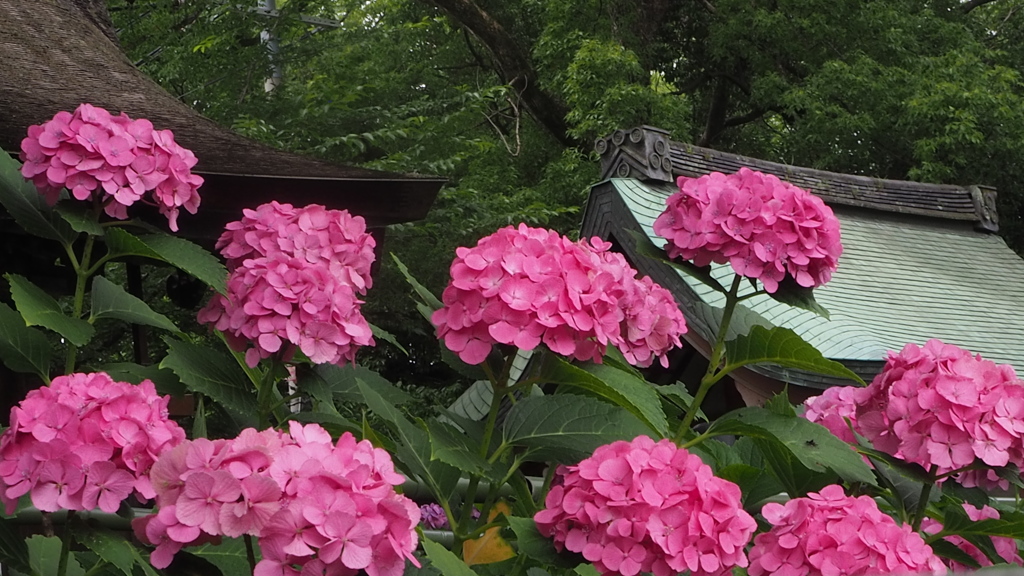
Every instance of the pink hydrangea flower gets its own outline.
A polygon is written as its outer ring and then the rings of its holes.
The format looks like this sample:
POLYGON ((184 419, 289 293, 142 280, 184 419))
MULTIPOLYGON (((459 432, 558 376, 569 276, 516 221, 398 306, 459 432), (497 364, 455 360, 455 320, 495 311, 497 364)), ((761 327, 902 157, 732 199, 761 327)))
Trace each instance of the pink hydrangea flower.
POLYGON ((840 439, 851 444, 857 443, 853 432, 859 432, 856 419, 857 405, 865 401, 871 395, 867 388, 852 386, 834 386, 825 390, 821 395, 809 398, 804 402, 805 410, 803 416, 808 420, 822 425, 840 439))
POLYGON ((93 201, 101 205, 108 216, 118 219, 127 219, 127 208, 151 193, 146 201, 153 204, 167 217, 171 231, 178 231, 177 218, 181 208, 195 215, 201 201, 197 191, 204 179, 190 171, 198 161, 193 153, 177 144, 170 130, 156 130, 147 119, 132 120, 125 113, 115 117, 104 109, 87 104, 82 104, 72 113, 61 111, 45 124, 30 126, 21 146, 22 175, 33 182, 51 205, 57 202, 61 189, 67 188, 76 199, 93 201))
MULTIPOLYGON (((1024 565, 1015 540, 1007 537, 992 537, 992 542, 997 553, 1007 564, 1024 565)), ((953 544, 973 558, 981 567, 994 566, 993 562, 979 549, 961 536, 951 535, 943 538, 953 544)), ((988 519, 999 519, 1000 515, 998 511, 988 505, 979 509, 968 503, 963 503, 963 508, 970 519, 975 522, 988 519)), ((921 524, 922 531, 927 534, 936 534, 942 530, 942 524, 936 520, 926 517, 921 524)), ((953 571, 960 572, 969 572, 975 568, 944 558, 943 562, 953 571)))
POLYGON ((315 363, 343 364, 353 361, 359 347, 373 344, 371 328, 361 314, 359 296, 372 286, 370 268, 374 258, 375 240, 367 233, 364 220, 345 211, 330 210, 318 205, 297 208, 272 201, 254 210, 245 210, 242 220, 228 224, 216 246, 226 258, 230 273, 227 296, 216 294, 198 316, 200 322, 211 324, 226 335, 230 344, 237 350, 246 350, 246 361, 253 367, 262 359, 276 354, 288 358, 298 348, 315 363))
POLYGON ((143 500, 154 496, 149 476, 152 465, 161 454, 185 440, 184 431, 167 416, 168 397, 158 397, 153 383, 147 380, 137 385, 114 381, 105 373, 77 373, 55 378, 50 386, 31 391, 11 412, 11 425, 0 438, 0 497, 9 515, 15 510, 18 498, 28 493, 36 507, 43 511, 99 509, 111 513, 116 512, 122 501, 134 492, 143 500))
POLYGON ((867 389, 867 397, 858 403, 856 419, 860 431, 877 449, 943 474, 980 462, 990 469, 961 473, 957 479, 964 485, 990 487, 1006 485, 991 468, 1013 464, 1024 468, 1024 386, 1010 365, 998 365, 958 347, 932 339, 922 347, 909 343, 898 353, 891 352, 883 369, 867 389))
POLYGON ((136 521, 136 534, 145 542, 156 546, 150 560, 157 568, 166 568, 180 548, 221 536, 256 535, 263 556, 256 568, 255 575, 331 574, 353 576, 363 570, 374 576, 401 576, 407 559, 419 566, 412 554, 417 545, 416 527, 420 519, 420 509, 410 500, 394 491, 406 479, 396 473, 389 455, 366 440, 358 442, 347 432, 335 444, 327 432, 316 424, 302 425, 292 421, 288 433, 248 429, 232 440, 199 440, 187 442, 165 454, 152 468, 159 514, 136 521))
POLYGON ((443 305, 431 318, 446 346, 468 364, 482 363, 495 343, 510 345, 530 351, 542 343, 555 353, 582 360, 600 360, 609 345, 617 346, 631 363, 646 366, 657 356, 667 367, 666 351, 681 346, 680 335, 686 332, 686 323, 670 293, 647 278, 639 279, 621 254, 610 251, 611 245, 597 238, 573 242, 553 231, 520 226, 507 227, 481 239, 474 248, 460 247, 450 269, 452 280, 442 294, 443 305))
POLYGON ((805 497, 792 499, 785 504, 769 503, 762 508, 762 514, 773 528, 755 537, 748 570, 750 576, 774 575, 839 576, 854 576, 880 574, 945 574, 945 567, 924 540, 907 525, 899 525, 890 517, 882 513, 873 499, 867 496, 851 497, 846 495, 841 486, 831 485, 805 497))
POLYGON ((710 468, 697 457, 667 440, 656 441, 642 435, 631 442, 620 441, 598 448, 592 456, 575 465, 559 469, 561 481, 549 491, 544 508, 533 517, 540 532, 553 539, 557 548, 580 553, 603 574, 634 576, 641 572, 650 572, 657 576, 670 576, 687 570, 696 576, 727 574, 734 566, 747 567, 744 549, 756 528, 755 520, 741 508, 740 489, 731 482, 715 477, 710 468))
POLYGON ((670 258, 680 257, 700 266, 729 263, 737 274, 760 280, 768 292, 774 293, 787 274, 803 287, 815 287, 827 282, 836 268, 842 248, 838 221, 829 207, 817 196, 770 175, 744 168, 731 175, 716 172, 697 178, 678 177, 680 191, 669 198, 667 208, 654 222, 654 232, 668 241, 666 249, 670 258))

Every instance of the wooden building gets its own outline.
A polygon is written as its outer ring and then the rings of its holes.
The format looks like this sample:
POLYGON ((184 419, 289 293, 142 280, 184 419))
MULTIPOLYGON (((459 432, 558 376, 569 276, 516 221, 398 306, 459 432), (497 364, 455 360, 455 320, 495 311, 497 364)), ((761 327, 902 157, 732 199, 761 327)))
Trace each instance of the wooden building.
MULTIPOLYGON (((814 291, 817 301, 830 312, 830 320, 761 295, 743 303, 738 316, 740 327, 756 323, 789 327, 831 359, 839 361, 868 381, 882 369, 887 351, 937 338, 1024 371, 1024 262, 999 238, 994 189, 981 186, 957 186, 877 179, 778 164, 672 141, 667 133, 648 126, 617 132, 595 143, 602 160, 602 180, 592 187, 580 236, 599 236, 614 243, 643 274, 648 274, 676 295, 689 324, 686 350, 674 356, 671 372, 659 377, 693 384, 703 373, 713 333, 725 298, 701 283, 663 264, 638 255, 628 229, 643 233, 660 247, 666 242, 653 233, 652 224, 665 207, 665 200, 677 190, 677 176, 697 177, 712 172, 733 173, 743 166, 771 174, 821 196, 840 220, 844 251, 832 281, 814 291)), ((851 383, 777 366, 757 366, 734 373, 733 389, 723 388, 718 399, 722 408, 757 403, 787 385, 796 402, 829 386, 851 383)), ((714 265, 713 274, 721 281, 732 277, 731 267, 714 265)))

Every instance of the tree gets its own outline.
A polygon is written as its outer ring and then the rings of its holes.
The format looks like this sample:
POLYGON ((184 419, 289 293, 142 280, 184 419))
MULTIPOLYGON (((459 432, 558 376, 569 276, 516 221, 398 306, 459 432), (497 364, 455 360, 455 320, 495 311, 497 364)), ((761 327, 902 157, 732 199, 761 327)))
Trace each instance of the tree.
MULTIPOLYGON (((1024 174, 1024 0, 691 0, 687 2, 606 0, 281 0, 277 18, 217 0, 108 0, 123 48, 154 78, 200 111, 253 137, 287 149, 386 170, 440 174, 451 179, 427 221, 389 230, 387 244, 436 292, 444 285, 452 252, 503 225, 522 222, 575 231, 588 186, 599 176, 589 143, 617 128, 649 123, 669 130, 675 139, 781 162, 878 177, 996 186, 1000 191, 1001 230, 1012 246, 1024 251, 1019 212, 1024 174), (262 90, 273 63, 280 66, 284 81, 271 93, 262 90), (280 51, 272 54, 259 38, 265 30, 279 39, 280 51)), ((371 318, 409 341, 429 338, 421 319, 408 313, 404 282, 386 261, 370 304, 371 318)))

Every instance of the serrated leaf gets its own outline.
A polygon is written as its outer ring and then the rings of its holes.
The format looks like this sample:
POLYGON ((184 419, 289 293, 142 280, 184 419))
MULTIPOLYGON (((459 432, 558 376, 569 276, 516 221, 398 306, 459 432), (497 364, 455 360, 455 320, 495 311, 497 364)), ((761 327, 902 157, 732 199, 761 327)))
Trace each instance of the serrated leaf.
MULTIPOLYGON (((46 537, 39 535, 33 535, 26 540, 29 553, 30 565, 34 574, 45 575, 53 575, 58 574, 58 567, 61 550, 61 539, 57 537, 46 537)), ((85 572, 77 560, 73 552, 69 552, 66 569, 66 576, 84 576, 85 572)))
MULTIPOLYGON (((330 364, 316 365, 310 376, 316 375, 332 390, 335 395, 347 401, 359 403, 365 402, 356 381, 361 380, 371 387, 391 404, 399 405, 407 403, 413 399, 410 395, 393 384, 376 372, 365 367, 351 364, 341 367, 330 364)), ((304 370, 300 375, 300 380, 308 375, 304 370)))
POLYGON ((394 335, 380 327, 371 323, 369 324, 372 333, 375 338, 385 341, 394 346, 408 357, 409 353, 397 340, 394 335))
POLYGON ((720 373, 725 374, 743 366, 755 364, 770 364, 814 372, 820 374, 849 379, 864 385, 863 380, 856 374, 838 362, 823 357, 819 351, 790 329, 779 327, 768 329, 754 324, 748 334, 726 342, 726 363, 720 373))
POLYGON ((414 278, 406 265, 392 252, 391 256, 400 272, 416 293, 422 302, 434 310, 442 308, 444 304, 431 291, 414 278))
POLYGON ((711 274, 711 266, 699 267, 687 261, 670 259, 664 249, 658 247, 651 241, 647 235, 634 230, 625 230, 634 239, 636 251, 641 255, 664 263, 685 273, 715 290, 724 294, 728 292, 711 274))
POLYGON ((422 539, 421 544, 428 558, 435 567, 445 576, 479 576, 477 573, 454 554, 441 545, 428 539, 422 539))
POLYGON ((804 287, 799 285, 791 276, 787 274, 784 279, 780 281, 777 290, 773 293, 767 294, 773 299, 777 301, 791 306, 810 311, 827 319, 830 318, 829 312, 822 306, 816 302, 813 293, 813 288, 804 287))
POLYGON ((140 256, 169 263, 199 279, 222 294, 226 293, 227 270, 219 260, 200 246, 184 239, 164 234, 151 234, 136 236, 118 227, 107 229, 106 238, 110 258, 120 258, 126 256, 140 256))
POLYGON ((716 476, 734 483, 740 488, 743 508, 748 510, 755 509, 759 511, 761 502, 784 491, 783 486, 774 478, 763 469, 746 464, 731 464, 715 471, 716 476))
POLYGON ((632 414, 620 407, 593 398, 569 394, 562 395, 529 397, 519 401, 509 410, 502 428, 504 441, 509 444, 521 446, 529 449, 533 458, 539 460, 551 460, 563 463, 574 463, 591 455, 597 447, 619 440, 629 440, 649 433, 649 428, 632 414))
POLYGON ((100 320, 109 318, 121 320, 131 323, 151 326, 174 332, 180 332, 175 324, 165 316, 156 312, 140 299, 128 293, 122 288, 111 282, 102 276, 95 276, 92 285, 92 297, 90 313, 92 320, 100 320))
POLYGON ((315 423, 321 425, 326 430, 334 436, 339 436, 347 431, 356 434, 360 434, 361 430, 361 426, 337 413, 317 412, 302 411, 304 412, 289 413, 288 419, 304 423, 315 423))
POLYGON ((776 442, 782 446, 808 469, 818 472, 830 469, 848 481, 862 482, 877 487, 873 473, 856 452, 821 425, 813 423, 801 417, 790 417, 774 414, 762 408, 748 407, 730 412, 712 423, 707 434, 712 435, 725 435, 732 434, 776 442))
POLYGON ((31 568, 28 548, 25 540, 21 535, 17 534, 12 522, 5 518, 0 518, 0 563, 17 571, 27 573, 31 572, 31 568))
POLYGON ((943 520, 943 530, 967 537, 971 535, 1007 537, 1017 539, 1024 539, 1024 513, 1011 511, 1000 511, 1000 518, 975 521, 971 520, 958 502, 945 506, 945 514, 943 520))
POLYGON ((54 208, 55 212, 75 231, 81 233, 86 233, 93 236, 104 236, 104 230, 93 214, 86 209, 84 204, 77 202, 69 202, 65 201, 57 204, 54 208))
POLYGON ((610 366, 589 362, 576 366, 553 354, 545 354, 540 378, 545 382, 578 388, 599 396, 629 411, 646 424, 658 437, 666 437, 669 433, 668 423, 657 392, 653 386, 629 373, 610 366))
POLYGON ((144 365, 128 362, 103 364, 98 367, 112 377, 114 380, 138 384, 145 380, 153 381, 157 391, 161 395, 183 396, 188 393, 187 388, 183 385, 178 377, 172 370, 153 365, 144 365))
POLYGON ((478 453, 479 449, 467 435, 453 427, 435 419, 426 420, 431 449, 431 459, 439 460, 457 468, 466 473, 490 478, 492 466, 478 453))
POLYGON ((93 527, 87 528, 81 526, 75 529, 75 540, 85 546, 106 562, 114 566, 126 576, 132 576, 132 571, 135 564, 135 556, 133 552, 133 546, 123 538, 117 536, 110 532, 97 529, 93 527))
MULTIPOLYGON (((189 547, 188 552, 195 556, 202 558, 219 568, 224 575, 235 575, 250 574, 252 570, 247 559, 244 541, 240 538, 223 538, 220 544, 214 545, 209 543, 194 547, 189 547)), ((259 559, 259 548, 254 546, 257 562, 259 559)))
POLYGON ((396 459, 412 473, 423 481, 438 500, 447 499, 454 489, 460 475, 457 469, 443 462, 431 459, 431 447, 427 431, 417 427, 408 420, 395 405, 389 402, 372 387, 357 378, 357 384, 362 393, 366 405, 375 414, 389 423, 396 433, 398 446, 395 452, 396 459))
MULTIPOLYGON (((685 411, 692 405, 695 399, 689 392, 685 384, 678 382, 670 385, 656 386, 654 388, 657 393, 685 411)), ((697 409, 696 418, 705 422, 709 420, 702 409, 697 409)))
POLYGON ((570 553, 559 553, 555 548, 551 539, 542 535, 536 528, 536 524, 532 518, 508 517, 509 525, 516 535, 516 542, 519 552, 545 565, 551 565, 563 568, 572 568, 580 563, 581 558, 570 553))
POLYGON ((930 546, 935 554, 941 557, 949 559, 972 568, 977 568, 981 566, 977 561, 958 546, 950 542, 943 539, 939 539, 930 543, 930 546))
POLYGON ((74 230, 50 208, 33 184, 27 181, 21 176, 19 163, 4 152, 0 151, 0 203, 25 231, 36 236, 58 241, 65 245, 70 245, 76 237, 74 230))
POLYGON ((160 367, 172 370, 189 389, 208 396, 234 415, 239 423, 248 426, 255 426, 258 407, 252 383, 231 356, 210 348, 170 338, 165 338, 168 348, 168 354, 161 363, 160 367))
POLYGON ((11 274, 4 275, 10 284, 11 294, 15 301, 17 308, 29 326, 36 325, 42 326, 54 331, 76 346, 83 346, 88 343, 94 333, 93 326, 81 319, 65 315, 58 302, 44 291, 22 276, 11 274))
POLYGON ((49 373, 51 358, 51 346, 42 332, 27 326, 23 317, 5 304, 0 303, 0 358, 7 367, 13 371, 23 373, 31 373, 39 375, 45 382, 49 382, 49 373))

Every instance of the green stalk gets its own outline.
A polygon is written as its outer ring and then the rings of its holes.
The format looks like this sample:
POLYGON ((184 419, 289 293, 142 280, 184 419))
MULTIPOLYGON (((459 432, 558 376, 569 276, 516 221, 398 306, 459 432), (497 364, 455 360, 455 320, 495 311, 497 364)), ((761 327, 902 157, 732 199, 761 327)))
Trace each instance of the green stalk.
MULTIPOLYGON (((87 235, 82 257, 81 262, 75 267, 76 273, 76 282, 73 306, 73 317, 77 319, 81 318, 84 307, 84 302, 86 286, 90 273, 89 266, 95 239, 92 235, 87 235)), ((67 342, 68 347, 65 365, 65 374, 69 374, 74 371, 77 355, 78 347, 71 342, 67 342)))
POLYGON ((725 340, 732 317, 739 300, 738 291, 742 281, 742 276, 735 275, 729 291, 726 295, 726 301, 723 313, 722 323, 719 328, 709 361, 708 367, 701 381, 700 386, 694 400, 688 409, 673 440, 678 445, 683 439, 707 394, 713 385, 720 379, 717 374, 724 354, 725 340))
POLYGON ((68 561, 69 561, 70 549, 72 536, 71 531, 71 521, 75 513, 75 510, 68 510, 61 539, 62 543, 56 576, 66 576, 68 561))
POLYGON ((246 554, 247 560, 250 566, 251 571, 255 571, 256 564, 254 547, 253 545, 252 536, 249 534, 245 534, 243 537, 246 549, 246 554))
POLYGON ((257 390, 257 401, 259 413, 258 417, 259 427, 260 430, 270 427, 270 415, 274 407, 274 399, 273 392, 278 380, 279 367, 283 366, 277 358, 272 358, 267 370, 262 376, 256 384, 257 390))

